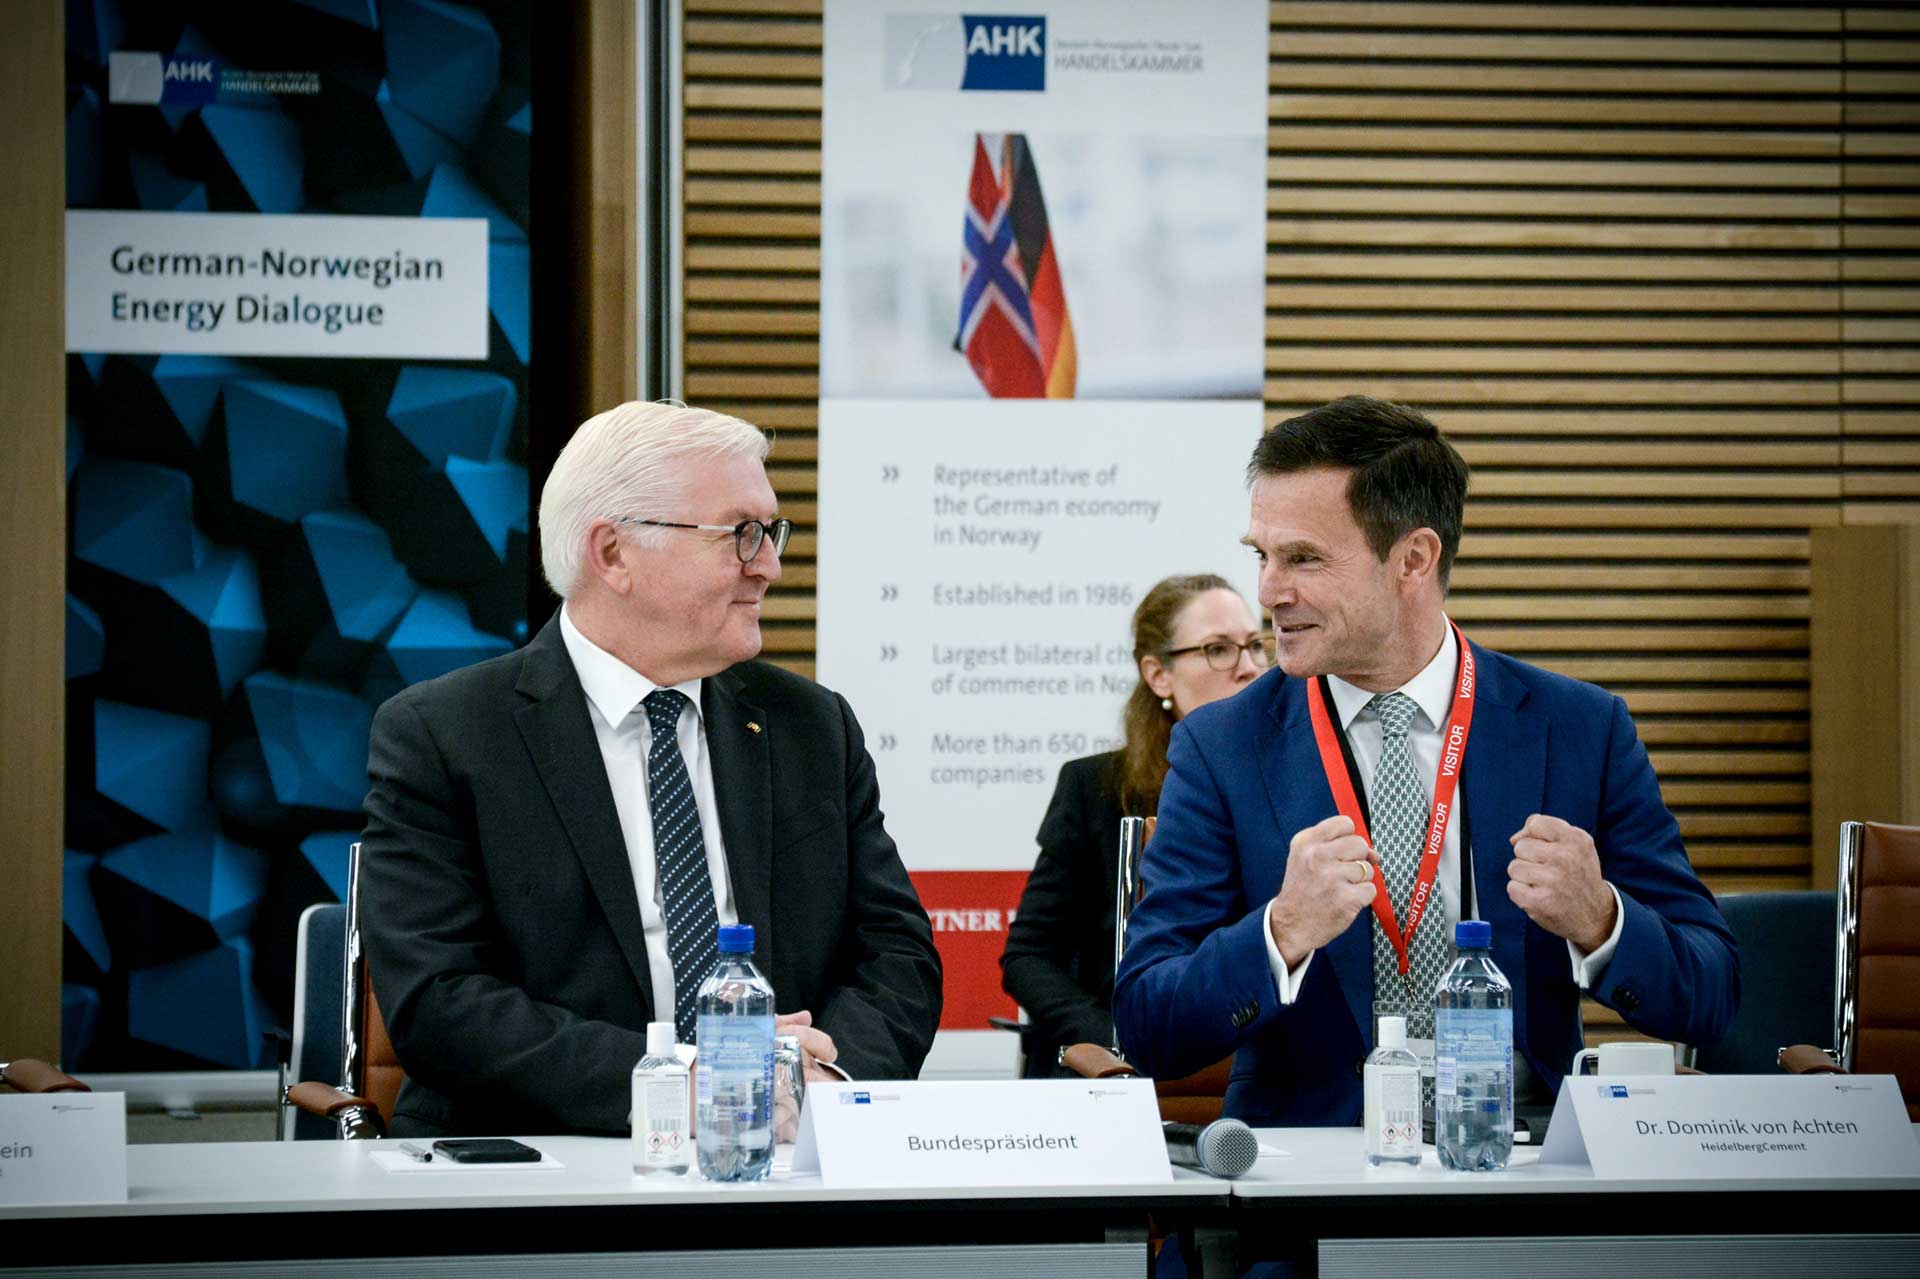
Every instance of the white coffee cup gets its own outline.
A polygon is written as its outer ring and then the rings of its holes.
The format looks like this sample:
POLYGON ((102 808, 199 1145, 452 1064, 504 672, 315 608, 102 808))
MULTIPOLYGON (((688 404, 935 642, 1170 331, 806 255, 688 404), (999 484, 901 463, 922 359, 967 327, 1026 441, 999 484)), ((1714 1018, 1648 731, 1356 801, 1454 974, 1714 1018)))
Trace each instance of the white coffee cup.
POLYGON ((1574 1075, 1584 1074, 1587 1061, 1597 1062, 1597 1074, 1605 1076, 1644 1075, 1670 1075, 1675 1073, 1675 1051, 1671 1044, 1660 1042, 1626 1042, 1608 1042, 1596 1048, 1583 1049, 1574 1056, 1570 1072, 1574 1075))

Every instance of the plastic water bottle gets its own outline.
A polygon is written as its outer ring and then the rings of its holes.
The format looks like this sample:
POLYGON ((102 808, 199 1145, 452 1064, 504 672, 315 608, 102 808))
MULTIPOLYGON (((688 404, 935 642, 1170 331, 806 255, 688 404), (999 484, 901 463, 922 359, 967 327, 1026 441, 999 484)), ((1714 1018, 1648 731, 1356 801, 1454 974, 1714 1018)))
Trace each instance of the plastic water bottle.
POLYGON ((631 1075, 632 1161, 635 1174, 684 1174, 690 1167, 692 1155, 692 1121, 688 1069, 676 1057, 673 1022, 653 1022, 648 1025, 646 1054, 635 1066, 631 1075))
POLYGON ((1366 1132, 1366 1159, 1369 1166, 1396 1165, 1417 1166, 1421 1160, 1421 1072, 1418 1058, 1406 1049, 1406 1019, 1400 1016, 1385 1016, 1380 1019, 1378 1045, 1365 1061, 1363 1072, 1363 1121, 1366 1132))
POLYGON ((1483 921, 1462 920, 1456 927, 1457 957, 1443 975, 1436 990, 1436 1145, 1441 1165, 1455 1170, 1484 1171, 1504 1168, 1510 1159, 1513 1137, 1512 989, 1490 956, 1491 926, 1483 921))
POLYGON ((775 1009, 772 987, 749 960, 755 943, 753 926, 736 924, 718 928, 719 963, 699 989, 697 1009, 697 1158, 702 1175, 716 1181, 754 1181, 768 1178, 774 1153, 773 1097, 775 1009))

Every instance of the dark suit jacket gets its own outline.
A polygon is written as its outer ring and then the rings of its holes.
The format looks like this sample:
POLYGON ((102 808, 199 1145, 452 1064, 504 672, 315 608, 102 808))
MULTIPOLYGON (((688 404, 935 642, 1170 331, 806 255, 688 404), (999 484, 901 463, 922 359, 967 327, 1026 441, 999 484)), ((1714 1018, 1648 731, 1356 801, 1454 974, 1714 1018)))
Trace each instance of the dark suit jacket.
MULTIPOLYGON (((396 1109, 396 1131, 417 1133, 620 1132, 628 1126, 630 1069, 644 1051, 644 1026, 655 1017, 636 886, 584 694, 555 618, 526 648, 406 689, 379 709, 372 729, 360 882, 366 947, 375 991, 406 1078, 396 1109)), ((938 1024, 942 976, 929 922, 881 820, 873 765, 851 710, 840 696, 773 666, 748 661, 704 681, 702 708, 735 907, 756 932, 755 963, 772 983, 780 1011, 810 1009, 854 1078, 910 1078, 917 1073, 938 1024)))
POLYGON ((1054 796, 1038 831, 1039 856, 1028 880, 1001 959, 1004 989, 1026 1010, 1033 1028, 1026 1033, 1027 1075, 1041 1077, 1058 1074, 1058 1048, 1083 1041, 1111 1046, 1118 827, 1118 751, 1069 761, 1061 767, 1054 796))
MULTIPOLYGON (((1305 685, 1275 669, 1233 698, 1204 707, 1175 727, 1156 833, 1142 865, 1147 892, 1130 917, 1128 947, 1115 990, 1116 1021, 1127 1056, 1148 1073, 1175 1078, 1235 1053, 1225 1113, 1257 1125, 1349 1125, 1360 1121, 1359 1063, 1373 1043, 1370 911, 1316 955, 1292 1006, 1280 1007, 1263 937, 1265 908, 1282 884, 1291 836, 1337 812, 1310 728, 1305 685)), ((1625 917, 1618 948, 1590 992, 1637 1028, 1656 1037, 1702 1043, 1719 1038, 1738 1004, 1739 966, 1733 936, 1693 870, 1623 702, 1598 688, 1550 673, 1476 646, 1478 692, 1461 784, 1479 912, 1492 926, 1493 958, 1515 987, 1514 1047, 1555 1091, 1582 1039, 1579 997, 1565 942, 1533 924, 1507 895, 1510 837, 1534 811, 1560 817, 1594 836, 1604 875, 1620 893, 1625 917)))

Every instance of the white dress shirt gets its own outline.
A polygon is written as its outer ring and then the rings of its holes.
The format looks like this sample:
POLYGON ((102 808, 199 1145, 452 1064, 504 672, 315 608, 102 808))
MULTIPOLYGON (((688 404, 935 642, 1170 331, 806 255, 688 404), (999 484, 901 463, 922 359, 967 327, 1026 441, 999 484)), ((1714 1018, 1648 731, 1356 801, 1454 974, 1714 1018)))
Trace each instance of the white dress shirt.
MULTIPOLYGON (((1432 779, 1438 777, 1444 724, 1451 711, 1457 673, 1458 643, 1451 623, 1439 648, 1427 666, 1399 689, 1420 707, 1409 726, 1408 745, 1431 802, 1432 779)), ((1363 785, 1370 796, 1373 775, 1383 749, 1383 731, 1378 716, 1368 705, 1376 695, 1332 675, 1328 680, 1336 717, 1346 735, 1363 785)), ((1454 926, 1463 917, 1461 892, 1460 809, 1456 806, 1454 819, 1449 821, 1436 875, 1443 920, 1422 919, 1421 928, 1443 924, 1450 944, 1454 926)), ((1589 956, 1567 942, 1574 979, 1585 991, 1609 963, 1622 932, 1624 911, 1614 890, 1617 919, 1610 937, 1589 956)), ((1310 952, 1289 971, 1273 936, 1273 901, 1266 907, 1266 945, 1281 1004, 1292 1004, 1315 952, 1310 952)), ((1495 884, 1474 884, 1475 905, 1486 892, 1506 893, 1506 881, 1495 884)), ((1481 832, 1482 839, 1506 839, 1512 832, 1481 832)), ((1471 918, 1485 917, 1477 908, 1471 918)), ((1497 760, 1480 765, 1498 767, 1497 760)))
MULTIPOLYGON (((560 625, 562 637, 583 688, 617 812, 635 884, 649 966, 655 1019, 671 1021, 676 1004, 674 974, 668 948, 668 933, 660 899, 647 780, 647 759, 652 740, 651 722, 642 701, 659 686, 589 640, 574 626, 563 604, 560 625)), ((701 717, 701 679, 673 686, 688 698, 675 726, 698 814, 720 925, 738 923, 719 823, 711 758, 701 717)))

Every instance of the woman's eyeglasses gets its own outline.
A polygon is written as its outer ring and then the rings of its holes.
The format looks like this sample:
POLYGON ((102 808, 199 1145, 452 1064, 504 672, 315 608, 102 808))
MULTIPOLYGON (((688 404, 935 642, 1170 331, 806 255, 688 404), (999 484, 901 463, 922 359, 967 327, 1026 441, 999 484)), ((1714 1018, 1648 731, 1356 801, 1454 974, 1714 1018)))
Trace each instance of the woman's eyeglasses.
POLYGON ((1255 668, 1264 669, 1272 665, 1275 657, 1273 632, 1263 632, 1242 643, 1223 640, 1212 640, 1202 644, 1169 650, 1166 657, 1173 658, 1193 653, 1202 653, 1210 669, 1226 673, 1237 668, 1243 651, 1250 659, 1255 668))

